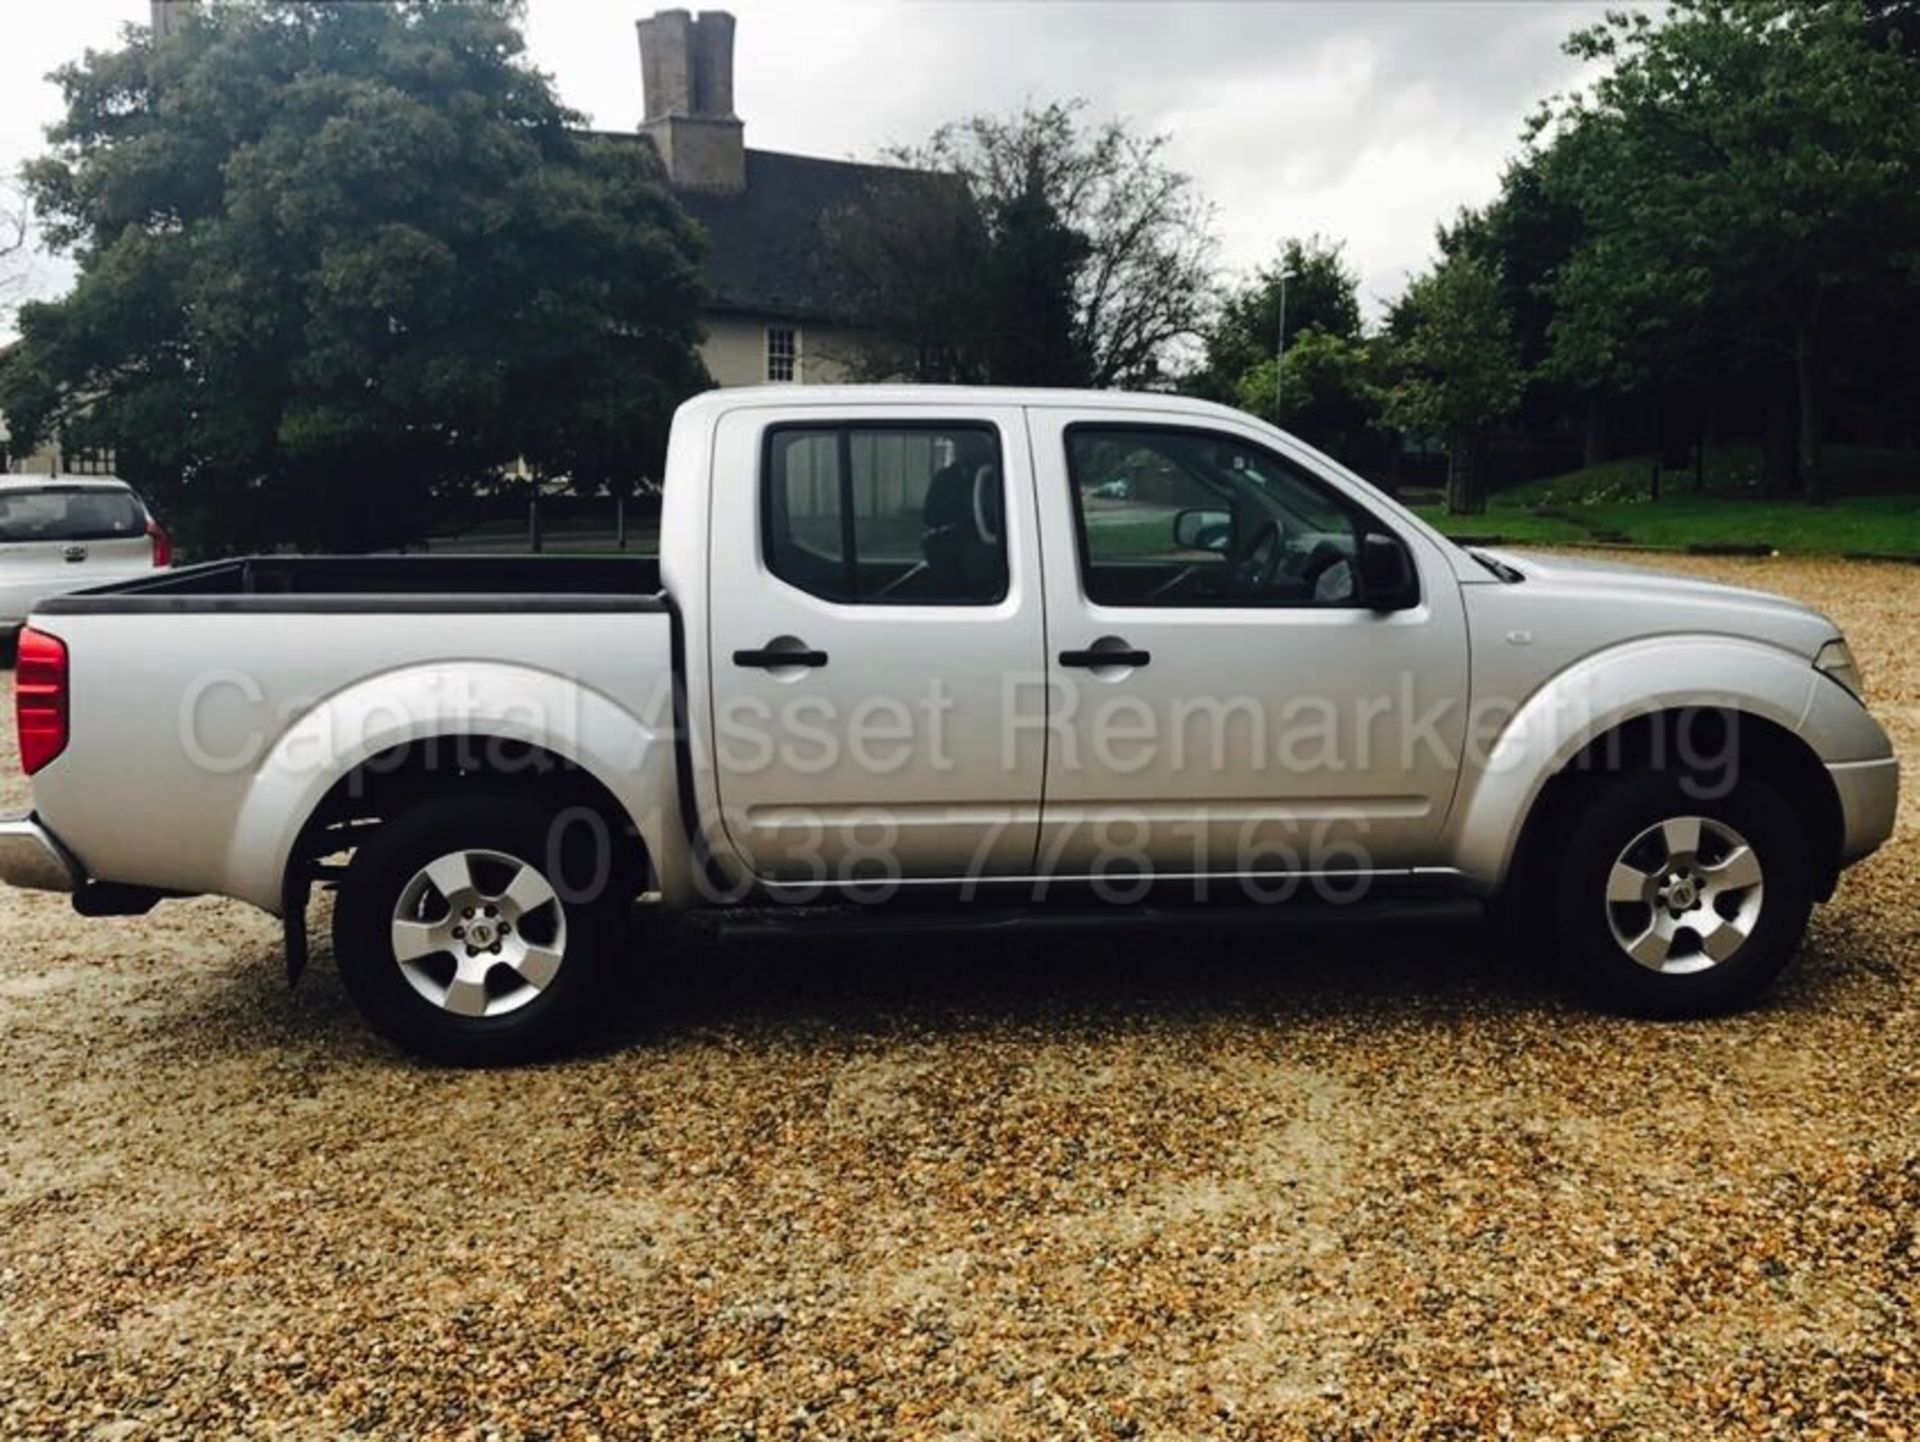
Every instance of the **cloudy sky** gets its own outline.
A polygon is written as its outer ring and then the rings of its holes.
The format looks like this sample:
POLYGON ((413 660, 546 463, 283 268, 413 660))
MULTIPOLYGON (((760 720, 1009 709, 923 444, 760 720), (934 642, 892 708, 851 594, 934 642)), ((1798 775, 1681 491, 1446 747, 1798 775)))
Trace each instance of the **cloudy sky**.
MULTIPOLYGON (((1083 96, 1094 109, 1170 135, 1172 162, 1195 176, 1216 206, 1224 262, 1245 269, 1271 256, 1278 236, 1318 231, 1344 239, 1372 312, 1430 257, 1435 223, 1491 195, 1525 113, 1542 97, 1582 79, 1559 42, 1602 9, 1586 0, 1242 0, 1238 3, 1072 3, 979 3, 808 3, 804 0, 731 0, 739 25, 736 97, 750 146, 838 157, 868 157, 890 142, 918 140, 946 118, 1060 96, 1083 96)), ((12 0, 0 21, 0 173, 36 151, 58 100, 44 73, 87 48, 112 45, 122 23, 146 19, 147 0, 12 0)), ((655 0, 530 0, 527 36, 535 63, 555 77, 561 97, 604 129, 634 125, 642 108, 634 22, 655 0)), ((64 285, 64 266, 43 260, 35 284, 44 293, 64 285)))

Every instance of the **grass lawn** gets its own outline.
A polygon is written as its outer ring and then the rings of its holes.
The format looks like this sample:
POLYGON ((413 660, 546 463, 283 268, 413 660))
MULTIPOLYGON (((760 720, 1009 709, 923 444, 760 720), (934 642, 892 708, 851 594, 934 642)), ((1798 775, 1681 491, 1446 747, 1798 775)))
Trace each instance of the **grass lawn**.
POLYGON ((1449 536, 1484 539, 1498 536, 1501 542, 1548 545, 1574 545, 1592 542, 1592 534, 1571 521, 1549 517, 1538 517, 1521 508, 1490 504, 1487 513, 1479 516, 1449 514, 1444 505, 1418 505, 1410 507, 1421 517, 1449 536))
POLYGON ((1449 535, 1496 536, 1521 544, 1578 544, 1598 541, 1681 547, 1703 544, 1766 545, 1782 552, 1820 554, 1859 552, 1920 556, 1920 457, 1907 453, 1838 446, 1828 451, 1833 499, 1821 508, 1757 495, 1758 451, 1750 446, 1710 451, 1705 489, 1694 490, 1692 473, 1665 473, 1660 501, 1647 499, 1650 462, 1644 457, 1626 459, 1496 492, 1483 516, 1451 516, 1439 505, 1417 508, 1423 516, 1449 535))

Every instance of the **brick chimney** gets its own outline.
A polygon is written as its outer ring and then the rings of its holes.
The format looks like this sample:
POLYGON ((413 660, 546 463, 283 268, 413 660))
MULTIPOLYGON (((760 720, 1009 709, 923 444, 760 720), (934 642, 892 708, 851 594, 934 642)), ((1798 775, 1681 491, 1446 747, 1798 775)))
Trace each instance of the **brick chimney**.
POLYGON ((191 0, 151 0, 150 7, 151 37, 156 42, 168 38, 180 28, 182 14, 191 5, 191 0))
POLYGON ((654 142, 675 188, 734 194, 744 189, 744 125, 733 111, 733 59, 735 19, 729 12, 709 11, 694 15, 684 9, 669 9, 637 22, 644 91, 644 119, 639 129, 654 142))

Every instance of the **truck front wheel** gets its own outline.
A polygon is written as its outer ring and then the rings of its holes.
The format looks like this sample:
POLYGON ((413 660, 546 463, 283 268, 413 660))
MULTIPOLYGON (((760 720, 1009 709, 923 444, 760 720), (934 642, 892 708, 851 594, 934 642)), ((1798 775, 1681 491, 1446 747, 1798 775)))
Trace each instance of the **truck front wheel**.
POLYGON ((1718 1014, 1748 1004, 1779 974, 1803 936, 1812 905, 1813 861, 1806 838, 1791 809, 1772 789, 1752 778, 1714 787, 1677 773, 1655 771, 1606 781, 1581 811, 1556 880, 1554 908, 1559 952, 1575 979, 1607 1004, 1640 1015, 1675 1018, 1718 1014))
POLYGON ((595 864, 593 836, 569 835, 537 804, 511 794, 482 793, 429 800, 391 819, 358 849, 342 883, 333 927, 336 961, 345 987, 371 1025, 398 1044, 426 1058, 463 1065, 506 1064, 549 1053, 566 1040, 592 1006, 613 921, 607 900, 589 884, 607 870, 595 864))

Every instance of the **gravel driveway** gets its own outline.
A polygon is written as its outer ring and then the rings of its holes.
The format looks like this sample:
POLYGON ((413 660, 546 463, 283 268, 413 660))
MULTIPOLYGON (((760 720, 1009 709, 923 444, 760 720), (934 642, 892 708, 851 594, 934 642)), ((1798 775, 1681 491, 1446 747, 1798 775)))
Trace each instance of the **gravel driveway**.
MULTIPOLYGON (((1477 955, 1471 932, 1280 936, 1261 933, 875 947, 739 944, 692 957, 633 989, 598 1049, 560 1065, 485 1075, 425 1070, 368 1039, 325 958, 290 997, 268 919, 216 900, 169 904, 147 919, 80 923, 59 899, 0 893, 0 1435, 133 1435, 1104 1436, 1613 1435, 1908 1436, 1920 1413, 1920 836, 1910 782, 1897 841, 1847 880, 1771 1005, 1735 1020, 1660 1026, 1595 1017, 1477 955)), ((1847 627, 1903 754, 1920 758, 1920 568, 1781 561, 1679 563, 1817 601, 1847 627)))

